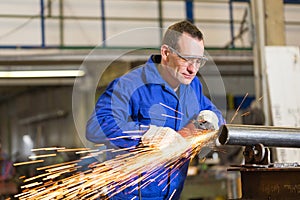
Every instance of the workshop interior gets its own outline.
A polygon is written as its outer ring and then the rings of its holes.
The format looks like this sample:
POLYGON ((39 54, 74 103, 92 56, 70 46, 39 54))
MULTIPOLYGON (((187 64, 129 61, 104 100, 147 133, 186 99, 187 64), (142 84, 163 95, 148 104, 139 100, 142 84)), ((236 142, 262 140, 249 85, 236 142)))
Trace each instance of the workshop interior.
MULTIPOLYGON (((300 36, 300 0, 294 0, 87 0, 1 0, 0 5, 0 141, 1 158, 0 199, 79 199, 73 191, 77 190, 85 180, 80 181, 67 192, 60 190, 47 190, 47 184, 66 185, 72 176, 80 171, 86 175, 97 166, 92 158, 87 156, 97 153, 97 163, 105 162, 108 150, 105 144, 96 144, 86 139, 86 125, 97 101, 111 81, 133 70, 147 61, 148 57, 153 54, 159 54, 163 35, 167 27, 178 21, 187 20, 193 23, 204 33, 205 54, 208 59, 205 65, 197 74, 203 86, 203 92, 219 109, 226 121, 216 132, 215 146, 208 145, 199 147, 197 152, 191 158, 180 200, 269 199, 267 200, 300 199, 300 36), (34 191, 38 193, 49 193, 49 198, 34 198, 27 195, 34 191), (52 172, 50 166, 62 166, 59 172, 50 176, 52 172), (72 170, 63 173, 64 167, 72 165, 72 170), (46 170, 46 175, 40 172, 46 170)), ((95 195, 105 189, 90 187, 81 199, 93 199, 88 193, 95 195)), ((108 199, 96 196, 94 199, 108 199)))

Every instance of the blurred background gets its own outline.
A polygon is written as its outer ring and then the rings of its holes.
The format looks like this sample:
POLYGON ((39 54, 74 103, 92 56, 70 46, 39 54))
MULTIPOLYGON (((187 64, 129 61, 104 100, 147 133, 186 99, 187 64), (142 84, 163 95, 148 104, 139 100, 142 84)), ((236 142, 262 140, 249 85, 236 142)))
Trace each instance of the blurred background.
MULTIPOLYGON (((6 183, 10 181, 16 183, 9 187, 1 186, 1 195, 8 196, 17 192, 18 175, 34 173, 30 167, 19 168, 9 167, 14 162, 26 161, 34 153, 30 150, 34 148, 57 146, 72 148, 92 146, 84 137, 85 124, 92 111, 95 101, 109 82, 133 68, 145 62, 150 54, 159 52, 160 42, 165 29, 173 23, 188 18, 204 32, 206 50, 211 59, 198 75, 205 87, 205 93, 222 111, 228 123, 245 124, 271 124, 267 94, 264 86, 262 65, 263 59, 262 47, 269 45, 280 46, 299 46, 300 42, 300 1, 294 0, 252 0, 95 0, 1 0, 0 5, 0 119, 1 163, 6 162, 1 169, 7 173, 6 183), (247 115, 242 115, 250 111, 247 115)), ((225 148, 221 151, 211 153, 206 161, 196 160, 193 164, 196 169, 187 180, 182 199, 218 199, 237 198, 240 194, 237 174, 228 175, 224 169, 231 164, 240 164, 242 160, 240 147, 225 148)), ((72 155, 64 154, 55 158, 57 162, 73 159, 72 155)))

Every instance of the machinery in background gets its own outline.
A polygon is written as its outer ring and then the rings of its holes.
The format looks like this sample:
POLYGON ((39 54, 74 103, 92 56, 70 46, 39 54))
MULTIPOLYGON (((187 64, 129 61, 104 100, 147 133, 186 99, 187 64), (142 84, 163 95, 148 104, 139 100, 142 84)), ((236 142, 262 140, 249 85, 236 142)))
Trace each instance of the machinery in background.
POLYGON ((277 127, 267 126, 245 125, 226 124, 219 128, 219 142, 223 145, 234 145, 245 146, 243 154, 244 156, 245 164, 233 166, 228 169, 228 171, 239 171, 241 176, 242 195, 241 199, 266 199, 270 200, 285 199, 300 199, 300 166, 298 162, 288 163, 271 163, 271 152, 269 147, 289 147, 300 148, 300 128, 277 127))

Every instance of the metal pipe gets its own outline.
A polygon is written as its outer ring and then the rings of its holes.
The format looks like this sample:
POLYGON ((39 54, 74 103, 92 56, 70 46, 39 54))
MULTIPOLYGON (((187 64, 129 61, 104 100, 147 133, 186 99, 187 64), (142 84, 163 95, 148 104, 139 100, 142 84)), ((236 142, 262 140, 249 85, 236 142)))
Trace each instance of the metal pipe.
POLYGON ((246 146, 259 144, 263 144, 264 146, 277 147, 296 147, 296 148, 300 147, 300 128, 282 127, 267 126, 245 125, 241 125, 227 124, 221 126, 219 130, 219 142, 224 145, 237 145, 246 146))

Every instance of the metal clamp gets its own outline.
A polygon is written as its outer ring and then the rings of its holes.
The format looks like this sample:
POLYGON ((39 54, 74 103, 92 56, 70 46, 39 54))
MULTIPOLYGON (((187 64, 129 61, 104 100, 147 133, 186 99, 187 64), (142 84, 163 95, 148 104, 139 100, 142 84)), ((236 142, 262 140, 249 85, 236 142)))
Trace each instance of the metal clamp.
POLYGON ((250 164, 265 165, 269 165, 270 163, 270 152, 269 148, 265 147, 261 144, 258 144, 254 145, 247 145, 244 150, 243 154, 245 159, 245 164, 250 164))

